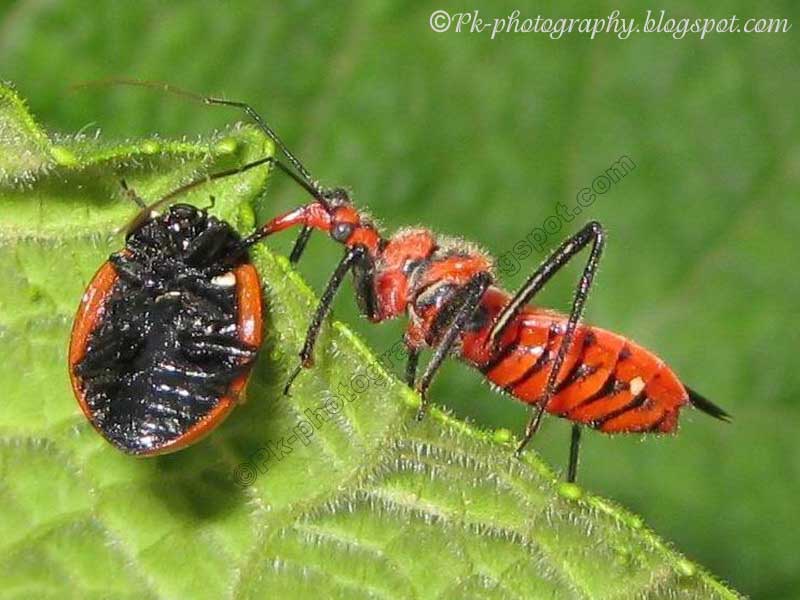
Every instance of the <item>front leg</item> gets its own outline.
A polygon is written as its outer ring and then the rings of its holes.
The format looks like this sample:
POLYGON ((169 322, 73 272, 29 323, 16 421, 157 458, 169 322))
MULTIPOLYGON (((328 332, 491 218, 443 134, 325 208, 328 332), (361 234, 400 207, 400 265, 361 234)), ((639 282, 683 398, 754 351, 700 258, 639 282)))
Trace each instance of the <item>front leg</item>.
POLYGON ((408 355, 405 374, 406 384, 413 389, 416 381, 416 376, 420 353, 420 349, 416 347, 413 347, 407 344, 406 348, 408 355))
POLYGON ((296 240, 289 257, 290 264, 295 265, 298 263, 301 257, 304 252, 313 230, 311 227, 306 225, 301 230, 296 240))
POLYGON ((283 391, 284 395, 290 395, 290 388, 302 369, 313 366, 313 357, 314 347, 325 318, 330 312, 335 295, 348 272, 366 256, 366 249, 362 246, 355 246, 347 249, 346 253, 337 266, 327 285, 318 305, 311 323, 308 329, 303 346, 299 354, 300 362, 290 375, 283 391))
POLYGON ((453 307, 453 315, 435 349, 434 354, 427 366, 416 388, 421 398, 421 402, 417 415, 417 420, 421 420, 424 416, 428 403, 427 393, 435 375, 453 348, 467 324, 479 306, 485 292, 492 283, 491 273, 481 272, 473 276, 463 288, 464 292, 463 297, 459 298, 460 304, 453 307))

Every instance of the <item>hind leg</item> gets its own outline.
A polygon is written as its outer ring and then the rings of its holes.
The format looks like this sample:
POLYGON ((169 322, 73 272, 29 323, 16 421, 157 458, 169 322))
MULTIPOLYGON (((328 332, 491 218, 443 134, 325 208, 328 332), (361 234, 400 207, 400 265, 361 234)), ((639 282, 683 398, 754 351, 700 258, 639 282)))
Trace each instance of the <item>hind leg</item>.
MULTIPOLYGON (((576 327, 582 316, 590 289, 601 257, 605 239, 603 227, 593 220, 558 247, 537 269, 499 314, 489 336, 490 343, 495 343, 520 311, 543 287, 551 278, 575 256, 588 245, 592 244, 591 251, 577 286, 572 306, 562 340, 548 376, 542 398, 537 404, 526 427, 524 436, 516 451, 517 455, 521 452, 539 428, 543 414, 554 394, 558 376, 571 345, 576 327)), ((570 456, 570 469, 576 471, 580 434, 573 431, 573 441, 570 456)))

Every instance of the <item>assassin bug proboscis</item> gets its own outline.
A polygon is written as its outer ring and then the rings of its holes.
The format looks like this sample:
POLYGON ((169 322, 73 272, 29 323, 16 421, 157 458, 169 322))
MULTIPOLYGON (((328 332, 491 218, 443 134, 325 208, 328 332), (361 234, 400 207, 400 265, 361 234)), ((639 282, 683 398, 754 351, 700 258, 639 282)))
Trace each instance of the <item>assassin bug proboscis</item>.
MULTIPOLYGON (((297 225, 301 229, 289 259, 297 264, 314 229, 325 232, 346 249, 326 287, 310 324, 297 364, 287 380, 285 395, 302 369, 312 367, 315 342, 339 287, 348 273, 353 275, 359 308, 372 323, 407 315, 410 320, 404 339, 408 354, 406 382, 420 394, 419 419, 428 405, 428 390, 442 362, 451 354, 479 370, 497 388, 534 408, 516 453, 520 453, 537 431, 545 412, 573 421, 567 480, 576 479, 581 429, 585 426, 607 433, 668 433, 676 431, 680 409, 689 404, 718 419, 729 420, 726 412, 683 384, 667 365, 648 350, 617 334, 580 322, 604 246, 603 226, 593 220, 561 244, 513 295, 496 285, 490 257, 470 245, 420 228, 403 229, 386 239, 369 219, 354 206, 344 188, 322 188, 258 113, 246 103, 198 96, 163 84, 160 88, 212 104, 232 106, 243 110, 283 153, 289 165, 270 157, 209 177, 217 179, 263 165, 280 168, 308 192, 313 201, 277 216, 241 240, 228 225, 188 205, 173 205, 165 215, 142 219, 128 236, 126 249, 112 256, 89 286, 77 319, 69 364, 76 393, 86 413, 103 435, 127 452, 153 455, 183 447, 211 429, 228 412, 242 388, 261 340, 261 288, 246 255, 247 248, 269 236, 297 225), (534 297, 561 268, 588 246, 589 253, 568 315, 530 305, 534 297), (429 348, 434 352, 419 379, 416 372, 421 350, 429 348), (143 333, 144 321, 161 324, 159 334, 143 333), (164 248, 175 247, 177 252, 164 257, 164 248), (190 406, 186 416, 176 407, 190 406)), ((166 204, 176 192, 156 203, 166 204)), ((177 191, 200 184, 198 179, 177 191)))

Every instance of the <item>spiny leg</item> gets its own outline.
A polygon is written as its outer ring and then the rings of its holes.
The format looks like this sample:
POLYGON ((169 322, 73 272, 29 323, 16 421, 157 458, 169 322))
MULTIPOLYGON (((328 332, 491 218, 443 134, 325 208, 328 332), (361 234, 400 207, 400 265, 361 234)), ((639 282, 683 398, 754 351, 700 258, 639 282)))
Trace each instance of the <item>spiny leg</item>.
POLYGON ((570 449, 567 477, 567 481, 571 483, 576 481, 581 436, 582 426, 576 423, 572 427, 570 449))
POLYGON ((295 242, 289 258, 290 264, 294 265, 298 263, 305 249, 313 230, 310 226, 303 226, 295 242))
POLYGON ((289 395, 291 385, 303 368, 307 368, 313 365, 313 355, 314 347, 324 319, 330 311, 335 295, 348 272, 360 261, 366 256, 366 249, 362 246, 355 246, 348 249, 336 268, 328 283, 319 303, 307 332, 304 344, 299 355, 300 363, 290 375, 284 389, 284 395, 289 395))
POLYGON ((421 401, 416 420, 421 420, 425 413, 428 404, 427 393, 435 375, 450 352, 467 324, 469 319, 476 311, 486 290, 492 283, 491 275, 487 272, 482 272, 477 274, 466 284, 464 297, 460 306, 455 309, 453 318, 447 327, 441 339, 416 388, 421 397, 421 401))
POLYGON ((592 248, 577 286, 571 309, 562 340, 548 376, 542 397, 535 408, 526 428, 524 436, 516 451, 518 456, 539 428, 543 414, 554 394, 557 378, 571 345, 575 330, 582 316, 588 296, 604 246, 605 236, 602 226, 597 221, 591 221, 573 236, 569 238, 542 263, 497 317, 489 336, 489 343, 495 344, 501 334, 519 312, 561 268, 592 241, 592 248))
POLYGON ((416 375, 420 353, 420 349, 413 347, 407 347, 408 356, 407 360, 405 376, 406 383, 410 388, 414 388, 416 380, 416 375))

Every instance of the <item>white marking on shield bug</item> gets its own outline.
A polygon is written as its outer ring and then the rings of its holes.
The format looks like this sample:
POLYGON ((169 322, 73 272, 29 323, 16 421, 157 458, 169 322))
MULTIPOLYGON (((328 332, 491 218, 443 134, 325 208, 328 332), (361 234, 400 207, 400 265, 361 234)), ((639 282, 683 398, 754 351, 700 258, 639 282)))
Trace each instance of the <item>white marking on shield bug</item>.
POLYGON ((232 287, 236 285, 236 277, 233 272, 229 271, 221 275, 217 275, 211 279, 211 283, 216 286, 221 287, 232 287))
POLYGON ((637 396, 645 387, 645 382, 641 377, 637 376, 630 381, 629 385, 630 391, 633 396, 637 396))
POLYGON ((156 298, 156 302, 173 298, 181 298, 181 291, 169 291, 160 295, 156 298))

